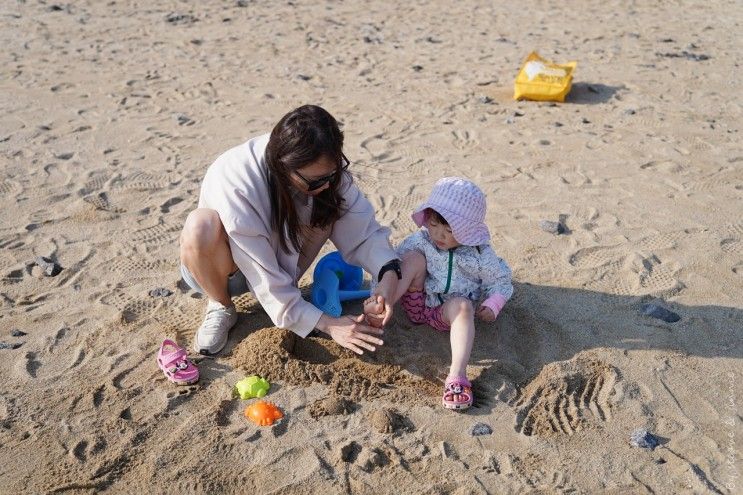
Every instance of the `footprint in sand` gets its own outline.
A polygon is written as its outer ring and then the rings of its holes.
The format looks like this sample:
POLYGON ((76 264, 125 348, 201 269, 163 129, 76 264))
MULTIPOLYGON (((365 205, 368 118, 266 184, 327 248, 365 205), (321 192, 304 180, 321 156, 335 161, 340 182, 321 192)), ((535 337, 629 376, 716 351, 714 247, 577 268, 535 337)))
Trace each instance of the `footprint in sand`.
POLYGON ((724 191, 728 193, 733 193, 735 189, 743 183, 743 172, 736 168, 726 168, 726 169, 715 173, 703 178, 698 179, 685 183, 683 189, 687 191, 710 193, 720 191, 724 191))
POLYGON ((92 397, 92 403, 94 408, 99 408, 103 401, 105 397, 105 385, 101 385, 93 392, 92 397))
POLYGON ((32 352, 27 352, 25 356, 25 373, 32 378, 37 378, 37 374, 42 365, 42 363, 36 359, 36 353, 32 352))
POLYGON ((127 323, 132 323, 140 320, 149 317, 157 307, 160 302, 152 298, 142 299, 130 297, 122 292, 118 291, 105 296, 100 299, 101 303, 115 307, 120 311, 120 317, 122 322, 127 323))
POLYGON ((111 186, 115 189, 121 189, 125 190, 129 189, 146 191, 153 190, 160 190, 167 189, 180 183, 180 178, 172 174, 153 174, 142 171, 136 171, 122 178, 117 178, 111 186))
POLYGON ((583 248, 570 255, 568 262, 575 267, 581 269, 592 269, 602 267, 619 267, 621 264, 622 251, 614 246, 594 246, 596 247, 583 248))
POLYGON ((719 241, 720 248, 723 252, 736 255, 743 252, 743 224, 730 224, 714 231, 713 234, 719 241))
POLYGON ((105 261, 102 265, 106 269, 131 278, 151 278, 158 277, 167 272, 172 270, 176 270, 177 266, 162 260, 157 260, 151 261, 141 258, 130 256, 120 257, 105 261))
POLYGON ((83 197, 83 201, 92 205, 96 210, 100 210, 115 213, 121 213, 126 211, 124 208, 118 207, 112 203, 107 192, 106 191, 88 195, 83 197))
POLYGON ((687 171, 689 167, 672 160, 653 160, 643 164, 639 167, 641 170, 658 171, 665 174, 682 175, 687 171))
POLYGON ((183 200, 182 198, 178 197, 173 197, 164 202, 160 207, 161 212, 164 213, 169 213, 171 207, 176 205, 182 202, 183 200))
POLYGON ((739 255, 743 253, 743 242, 738 238, 729 238, 721 241, 720 246, 721 250, 726 253, 739 255))
POLYGON ((426 161, 431 159, 431 158, 441 154, 441 148, 433 143, 427 142, 421 143, 398 143, 394 149, 405 159, 416 162, 420 160, 426 161))
POLYGON ((182 405, 186 403, 194 396, 193 392, 197 390, 198 387, 194 386, 186 388, 175 391, 168 392, 166 396, 167 401, 165 411, 168 412, 172 412, 178 409, 182 405))
POLYGON ((681 232, 669 232, 656 235, 652 235, 641 239, 635 243, 636 248, 642 250, 654 251, 655 250, 669 249, 677 247, 678 241, 684 237, 685 233, 681 232))
POLYGON ((69 367, 69 369, 76 368, 85 360, 85 349, 81 347, 77 347, 77 351, 75 354, 75 358, 72 362, 69 367))
POLYGON ((78 190, 78 194, 85 196, 93 193, 105 187, 112 179, 110 175, 105 171, 93 171, 88 174, 89 178, 85 183, 82 188, 78 190))
POLYGON ((23 191, 22 187, 17 181, 6 179, 0 182, 0 195, 4 197, 14 196, 23 191))
POLYGON ((473 131, 463 130, 456 130, 452 132, 454 139, 453 145, 458 149, 465 150, 475 148, 479 145, 479 141, 477 138, 477 133, 473 131))
POLYGON ((134 231, 129 242, 130 245, 134 245, 143 244, 147 246, 158 246, 171 245, 177 242, 178 237, 183 225, 177 224, 160 223, 160 224, 134 231))
MULTIPOLYGON (((160 325, 161 331, 168 335, 175 334, 176 340, 180 342, 188 342, 193 338, 193 334, 203 320, 204 314, 203 304, 192 299, 188 299, 189 303, 177 303, 159 308, 152 316, 160 325)), ((235 303, 241 312, 243 312, 243 307, 235 303)))
POLYGON ((216 425, 220 427, 227 427, 230 423, 229 418, 232 413, 240 404, 238 401, 230 400, 222 400, 216 408, 214 412, 214 417, 216 425))
POLYGON ((79 461, 84 462, 87 460, 86 451, 89 443, 85 440, 81 440, 75 444, 75 446, 71 449, 70 454, 79 461))
POLYGON ((599 425, 611 419, 613 388, 618 379, 618 375, 614 368, 601 362, 588 359, 578 359, 549 364, 525 387, 516 401, 517 412, 515 430, 527 436, 549 436, 559 434, 571 435, 590 424, 599 425))

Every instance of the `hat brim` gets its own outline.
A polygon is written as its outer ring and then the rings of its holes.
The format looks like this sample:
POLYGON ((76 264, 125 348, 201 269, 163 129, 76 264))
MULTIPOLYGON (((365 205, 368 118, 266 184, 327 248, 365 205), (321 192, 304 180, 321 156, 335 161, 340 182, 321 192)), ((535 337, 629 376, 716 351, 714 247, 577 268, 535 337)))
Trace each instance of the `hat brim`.
POLYGON ((458 243, 469 246, 475 246, 488 243, 491 237, 488 227, 484 222, 474 222, 459 215, 445 208, 427 201, 417 208, 411 217, 415 224, 419 227, 425 226, 425 209, 432 208, 444 218, 452 229, 452 234, 458 243))

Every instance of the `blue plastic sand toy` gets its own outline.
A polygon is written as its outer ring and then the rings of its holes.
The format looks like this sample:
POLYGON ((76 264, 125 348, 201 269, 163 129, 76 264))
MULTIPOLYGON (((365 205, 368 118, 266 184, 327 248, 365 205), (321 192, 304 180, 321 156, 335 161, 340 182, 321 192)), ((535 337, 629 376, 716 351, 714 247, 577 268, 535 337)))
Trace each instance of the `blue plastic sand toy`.
POLYGON ((341 302, 349 300, 364 298, 370 296, 370 290, 360 290, 363 280, 363 271, 361 267, 348 264, 342 258, 338 251, 326 255, 318 261, 313 274, 313 285, 311 297, 313 304, 325 313, 338 318, 342 311, 341 302))

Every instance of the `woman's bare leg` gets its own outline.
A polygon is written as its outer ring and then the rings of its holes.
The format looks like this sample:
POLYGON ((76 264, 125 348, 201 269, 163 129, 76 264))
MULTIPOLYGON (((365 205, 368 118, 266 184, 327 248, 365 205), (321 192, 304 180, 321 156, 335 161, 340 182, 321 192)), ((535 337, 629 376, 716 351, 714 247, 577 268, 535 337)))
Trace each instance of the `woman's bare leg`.
POLYGON ((216 210, 199 208, 189 214, 180 237, 180 255, 181 261, 186 267, 201 287, 209 299, 216 301, 225 306, 231 306, 231 299, 228 292, 228 276, 237 269, 232 257, 227 235, 219 216, 216 210))

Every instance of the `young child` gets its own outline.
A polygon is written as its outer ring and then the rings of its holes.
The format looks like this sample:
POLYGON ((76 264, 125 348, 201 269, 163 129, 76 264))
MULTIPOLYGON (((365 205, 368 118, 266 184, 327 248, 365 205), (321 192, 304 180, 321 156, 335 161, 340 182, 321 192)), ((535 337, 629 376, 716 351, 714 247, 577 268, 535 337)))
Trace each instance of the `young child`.
MULTIPOLYGON (((402 275, 393 304, 399 300, 410 320, 417 324, 427 323, 438 331, 450 332, 452 359, 442 398, 443 407, 450 409, 467 409, 473 402, 472 387, 466 376, 466 369, 472 348, 475 330, 474 317, 493 322, 513 292, 510 267, 490 247, 490 233, 485 223, 486 203, 484 194, 474 183, 462 178, 446 177, 436 183, 427 201, 417 208, 412 217, 415 223, 423 228, 405 239, 396 250, 402 261, 402 275)), ((364 311, 370 324, 378 325, 383 306, 377 295, 364 302, 364 311)))

